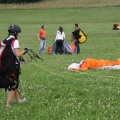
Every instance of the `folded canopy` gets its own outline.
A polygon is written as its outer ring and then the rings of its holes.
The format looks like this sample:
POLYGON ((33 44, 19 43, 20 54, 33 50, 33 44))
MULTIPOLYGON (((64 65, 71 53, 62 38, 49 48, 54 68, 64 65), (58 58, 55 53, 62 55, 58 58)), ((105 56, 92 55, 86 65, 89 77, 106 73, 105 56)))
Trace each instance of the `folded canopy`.
POLYGON ((109 66, 111 69, 114 65, 116 68, 116 64, 117 65, 119 65, 119 66, 117 66, 117 70, 118 68, 119 67, 120 70, 120 62, 119 58, 117 61, 104 60, 102 59, 98 60, 91 58, 87 58, 83 60, 78 64, 77 63, 73 63, 68 66, 68 70, 81 70, 96 69, 101 69, 105 68, 103 69, 107 68, 108 70, 109 66))

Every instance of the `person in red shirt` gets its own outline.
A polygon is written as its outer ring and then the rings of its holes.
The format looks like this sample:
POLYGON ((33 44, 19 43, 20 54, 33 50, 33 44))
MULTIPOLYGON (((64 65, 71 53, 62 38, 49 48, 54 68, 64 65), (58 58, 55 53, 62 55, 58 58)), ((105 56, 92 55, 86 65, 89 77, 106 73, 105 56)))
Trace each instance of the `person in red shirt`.
POLYGON ((45 53, 46 43, 46 30, 45 32, 46 27, 43 25, 42 27, 41 25, 41 28, 38 32, 38 40, 40 43, 40 47, 38 51, 38 54, 44 54, 45 53))

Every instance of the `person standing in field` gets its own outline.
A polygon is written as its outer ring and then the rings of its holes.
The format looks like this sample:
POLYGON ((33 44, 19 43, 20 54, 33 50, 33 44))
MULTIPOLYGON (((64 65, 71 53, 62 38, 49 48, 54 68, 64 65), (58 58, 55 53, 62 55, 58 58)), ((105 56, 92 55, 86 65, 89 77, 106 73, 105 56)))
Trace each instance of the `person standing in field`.
POLYGON ((46 43, 46 30, 45 32, 46 27, 43 25, 42 27, 41 25, 41 28, 38 32, 38 40, 40 43, 40 47, 38 51, 38 54, 44 54, 45 53, 46 43))
POLYGON ((59 29, 56 34, 56 39, 55 37, 56 45, 55 54, 59 53, 58 52, 58 48, 59 49, 61 54, 63 54, 63 49, 62 51, 63 46, 63 44, 65 37, 65 33, 63 32, 63 28, 61 27, 59 27, 59 29))
POLYGON ((22 99, 19 98, 19 94, 18 90, 19 84, 20 66, 20 64, 19 57, 23 55, 29 51, 30 50, 28 48, 23 49, 25 50, 20 51, 19 43, 18 39, 18 35, 21 31, 21 28, 17 25, 15 25, 13 24, 9 26, 8 31, 8 37, 3 40, 3 43, 7 43, 12 40, 11 46, 11 50, 12 54, 9 55, 15 59, 13 59, 10 58, 7 64, 6 62, 6 66, 7 65, 9 64, 9 67, 8 72, 7 70, 5 74, 8 76, 12 76, 11 77, 14 82, 14 83, 9 89, 7 100, 6 107, 10 107, 13 99, 15 98, 18 103, 22 103, 26 102, 26 98, 22 99), (10 66, 10 63, 11 64, 13 65, 10 66))
POLYGON ((74 24, 74 27, 75 31, 73 32, 72 33, 74 37, 74 43, 77 49, 77 53, 80 53, 80 51, 79 38, 82 36, 79 35, 80 29, 78 28, 78 24, 74 24))

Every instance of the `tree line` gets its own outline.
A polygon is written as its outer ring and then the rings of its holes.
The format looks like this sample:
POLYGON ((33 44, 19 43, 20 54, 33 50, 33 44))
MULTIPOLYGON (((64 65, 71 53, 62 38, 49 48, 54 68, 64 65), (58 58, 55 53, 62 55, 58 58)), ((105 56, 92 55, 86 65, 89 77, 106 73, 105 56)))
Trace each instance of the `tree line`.
POLYGON ((0 0, 0 3, 4 4, 5 3, 31 3, 41 1, 43 0, 0 0))

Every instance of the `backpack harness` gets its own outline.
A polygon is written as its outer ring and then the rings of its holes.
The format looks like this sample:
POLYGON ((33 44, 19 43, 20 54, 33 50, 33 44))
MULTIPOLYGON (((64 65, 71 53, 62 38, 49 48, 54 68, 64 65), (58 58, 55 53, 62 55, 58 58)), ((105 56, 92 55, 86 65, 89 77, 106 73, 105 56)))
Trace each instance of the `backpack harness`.
POLYGON ((15 90, 18 84, 19 80, 20 69, 20 65, 19 61, 14 54, 11 47, 14 44, 15 38, 9 37, 5 39, 4 38, 3 42, 0 42, 0 88, 5 88, 5 91, 13 89, 11 90, 15 90))

